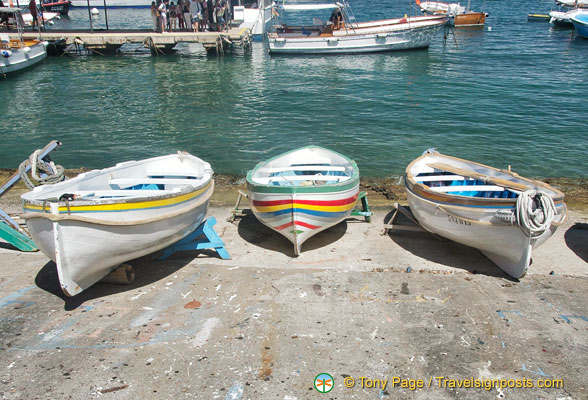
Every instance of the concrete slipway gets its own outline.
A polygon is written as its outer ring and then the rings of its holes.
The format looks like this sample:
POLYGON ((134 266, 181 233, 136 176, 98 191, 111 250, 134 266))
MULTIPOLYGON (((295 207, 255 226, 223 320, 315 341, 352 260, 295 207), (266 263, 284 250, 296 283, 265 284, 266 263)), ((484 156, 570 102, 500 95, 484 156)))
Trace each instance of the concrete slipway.
POLYGON ((588 261, 588 215, 573 213, 552 239, 536 251, 530 273, 519 282, 511 280, 477 251, 421 232, 395 232, 381 236, 383 223, 389 209, 377 210, 371 225, 353 218, 306 242, 301 257, 292 258, 292 245, 248 216, 232 224, 227 221, 229 206, 210 209, 219 222, 215 227, 233 258, 224 262, 211 251, 178 253, 167 261, 155 261, 148 257, 130 262, 136 267, 136 282, 126 286, 99 283, 75 298, 64 298, 59 289, 54 265, 41 253, 21 253, 0 242, 0 397, 7 399, 322 399, 496 399, 588 399, 588 261), (454 379, 527 379, 537 385, 540 379, 563 379, 563 388, 442 388, 435 377, 454 379), (325 395, 314 390, 314 378, 323 371, 334 377, 334 389, 325 395), (425 387, 414 391, 391 385, 394 378, 423 379, 425 387), (388 380, 386 389, 361 387, 361 377, 388 380), (357 382, 352 389, 344 386, 344 378, 350 376, 357 382))

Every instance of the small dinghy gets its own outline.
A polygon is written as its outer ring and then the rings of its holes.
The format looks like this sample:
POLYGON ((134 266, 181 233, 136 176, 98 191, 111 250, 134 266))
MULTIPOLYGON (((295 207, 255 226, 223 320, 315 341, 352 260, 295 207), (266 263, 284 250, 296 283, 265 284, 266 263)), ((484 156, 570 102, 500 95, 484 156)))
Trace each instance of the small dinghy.
POLYGON ((259 221, 289 239, 294 245, 294 254, 299 256, 303 242, 316 234, 339 223, 350 215, 357 201, 359 189, 359 171, 355 162, 336 152, 316 146, 308 146, 278 156, 257 165, 247 176, 248 195, 251 208, 259 221))
POLYGON ((30 234, 38 248, 56 263, 60 283, 65 295, 72 296, 78 294, 107 275, 121 263, 158 251, 182 239, 196 229, 204 219, 214 187, 213 174, 210 164, 187 153, 180 153, 138 161, 124 162, 110 168, 83 173, 73 179, 51 185, 40 186, 22 196, 24 213, 30 234))
POLYGON ((545 183, 524 178, 508 170, 501 170, 473 162, 444 155, 433 150, 429 150, 407 166, 405 178, 405 186, 410 208, 417 220, 426 230, 452 240, 478 249, 513 278, 523 278, 530 264, 532 249, 544 243, 564 220, 567 211, 563 193, 545 183))

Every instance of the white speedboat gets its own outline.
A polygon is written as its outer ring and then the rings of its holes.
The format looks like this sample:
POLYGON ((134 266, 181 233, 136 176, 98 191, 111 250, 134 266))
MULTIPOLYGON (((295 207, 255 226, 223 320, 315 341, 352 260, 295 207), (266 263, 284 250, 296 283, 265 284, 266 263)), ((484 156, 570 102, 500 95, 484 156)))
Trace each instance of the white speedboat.
POLYGON ((405 186, 410 209, 418 221, 426 230, 452 240, 478 249, 510 276, 520 278, 524 276, 531 262, 532 250, 550 238, 565 217, 567 211, 563 193, 545 183, 524 178, 508 170, 501 170, 473 162, 440 154, 430 149, 406 167, 405 186))
POLYGON ((0 13, 5 13, 10 14, 12 19, 17 27, 18 36, 12 39, 8 33, 0 33, 0 74, 4 75, 10 73, 24 69, 40 62, 46 58, 47 54, 47 42, 36 40, 23 39, 23 30, 21 9, 12 7, 0 7, 0 13))
POLYGON ((347 3, 338 2, 333 4, 301 4, 281 5, 284 11, 320 10, 329 9, 333 10, 330 20, 325 22, 314 17, 312 25, 294 26, 283 24, 274 25, 268 34, 269 52, 276 54, 332 54, 374 52, 427 48, 435 34, 447 21, 446 16, 407 16, 400 18, 362 22, 356 22, 347 3))
POLYGON ((586 10, 580 9, 573 9, 566 11, 552 11, 549 13, 550 19, 550 23, 557 26, 562 27, 573 28, 573 24, 570 18, 574 17, 583 12, 587 12, 586 10))
POLYGON ((235 5, 233 9, 233 23, 238 23, 240 28, 246 28, 250 30, 254 39, 261 40, 267 31, 269 26, 271 25, 272 15, 272 6, 273 2, 269 0, 259 0, 259 2, 252 5, 235 5))
POLYGON ((260 222, 284 236, 293 243, 295 256, 300 254, 302 244, 308 239, 318 233, 341 222, 351 214, 358 198, 359 186, 359 171, 355 162, 336 152, 317 146, 307 146, 275 157, 259 164, 247 174, 248 197, 254 214, 260 222))
POLYGON ((90 171, 70 180, 51 185, 40 186, 22 196, 24 214, 30 234, 38 248, 56 263, 60 284, 65 294, 71 296, 76 295, 107 275, 121 263, 158 251, 180 240, 195 230, 205 218, 214 186, 210 164, 187 153, 175 154, 138 161, 128 161, 107 169, 90 171))
POLYGON ((151 0, 89 0, 89 6, 88 4, 88 0, 71 0, 71 7, 76 8, 95 8, 104 9, 106 3, 106 8, 151 8, 151 0))

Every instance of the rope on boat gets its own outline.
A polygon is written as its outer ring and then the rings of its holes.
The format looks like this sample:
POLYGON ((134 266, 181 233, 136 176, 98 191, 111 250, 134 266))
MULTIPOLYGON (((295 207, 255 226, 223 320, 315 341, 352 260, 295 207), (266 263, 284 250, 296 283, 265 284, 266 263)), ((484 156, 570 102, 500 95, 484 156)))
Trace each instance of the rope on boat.
POLYGON ((531 189, 521 193, 518 197, 516 207, 516 214, 519 226, 524 234, 532 238, 537 237, 544 233, 552 224, 556 211, 554 203, 550 196, 542 192, 531 189))
POLYGON ((29 189, 33 189, 35 186, 47 184, 51 184, 63 181, 65 179, 64 168, 60 165, 55 165, 48 154, 44 159, 40 159, 41 149, 38 149, 31 154, 28 159, 24 160, 19 166, 19 173, 22 180, 29 189), (27 175, 27 166, 30 166, 32 179, 27 175), (38 184, 33 183, 33 178, 38 184), (43 178, 42 174, 46 175, 43 178))

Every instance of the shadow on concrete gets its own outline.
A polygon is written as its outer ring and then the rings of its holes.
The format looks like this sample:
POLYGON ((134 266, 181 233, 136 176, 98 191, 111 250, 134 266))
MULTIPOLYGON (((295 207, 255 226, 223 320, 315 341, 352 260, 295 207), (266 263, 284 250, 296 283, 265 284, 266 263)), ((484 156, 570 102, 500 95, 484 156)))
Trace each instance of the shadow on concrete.
POLYGON ((0 242, 0 248, 9 250, 20 251, 18 248, 11 244, 7 242, 0 242))
POLYGON ((169 259, 164 261, 152 260, 154 254, 126 262, 135 268, 135 278, 132 283, 125 285, 114 284, 102 282, 98 282, 78 295, 71 297, 66 296, 61 289, 58 278, 56 264, 51 260, 43 266, 35 278, 35 283, 39 288, 48 292, 64 300, 64 309, 67 311, 73 310, 81 306, 86 302, 99 298, 147 286, 174 273, 190 263, 193 258, 169 259))
MULTIPOLYGON (((508 275, 476 249, 432 234, 426 231, 403 231, 399 229, 389 231, 388 236, 399 246, 411 253, 426 260, 451 267, 461 269, 472 273, 479 274, 507 279, 511 281, 518 282, 518 280, 513 278, 508 275)), ((400 214, 393 225, 399 225, 414 226, 414 224, 404 216, 400 214)), ((393 215, 393 210, 384 217, 384 222, 386 225, 393 215)))
POLYGON ((588 223, 581 223, 577 222, 571 227, 566 231, 564 236, 566 244, 570 250, 572 250, 575 254, 586 262, 588 262, 588 223))
MULTIPOLYGON (((253 214, 248 214, 241 218, 238 225, 238 232, 239 236, 249 243, 265 249, 280 252, 290 257, 295 257, 293 244, 285 237, 259 222, 253 214)), ((347 229, 347 222, 343 221, 338 224, 309 238, 301 247, 301 251, 309 251, 327 246, 339 240, 345 233, 347 229)))

